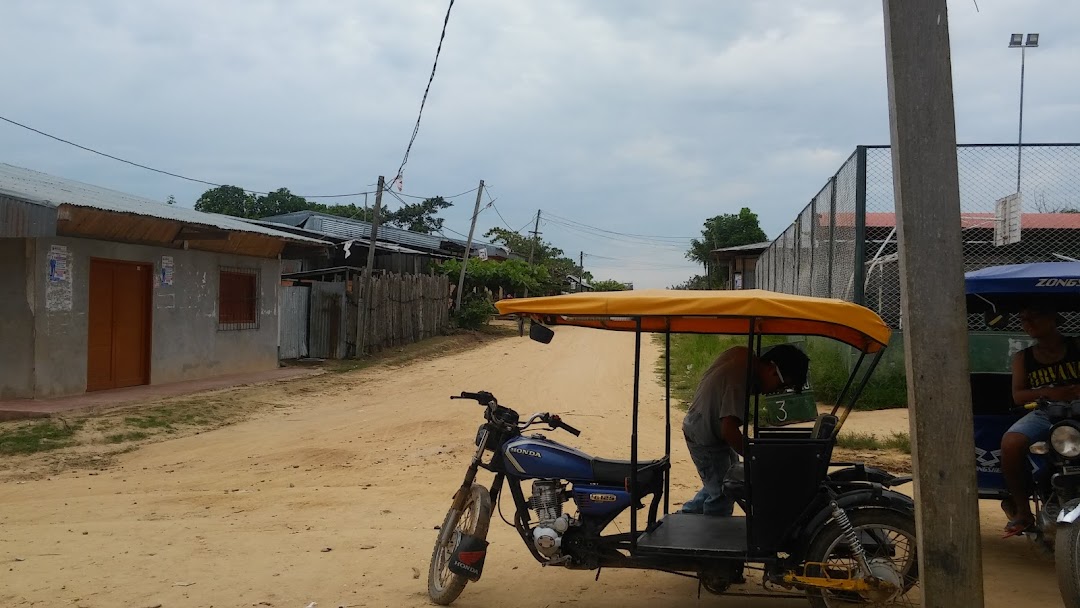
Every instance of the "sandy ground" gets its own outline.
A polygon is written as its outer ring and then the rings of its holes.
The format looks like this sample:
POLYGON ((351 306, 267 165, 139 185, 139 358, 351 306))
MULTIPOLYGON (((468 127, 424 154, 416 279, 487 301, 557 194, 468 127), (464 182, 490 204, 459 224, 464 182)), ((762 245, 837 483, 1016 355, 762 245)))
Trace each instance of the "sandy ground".
MULTIPOLYGON (((599 456, 628 457, 633 341, 630 335, 563 327, 549 346, 513 337, 455 356, 328 377, 322 387, 299 394, 280 386, 251 389, 245 398, 278 405, 241 424, 149 445, 119 456, 104 471, 68 471, 41 480, 0 483, 0 606, 155 607, 242 607, 428 606, 425 575, 436 532, 467 464, 481 413, 474 403, 446 399, 458 391, 487 389, 521 412, 554 411, 584 431, 580 438, 560 438, 599 456)), ((593 573, 539 567, 510 528, 495 518, 488 539, 492 541, 482 581, 468 586, 455 607, 543 607, 566 605, 627 608, 699 605, 765 607, 803 605, 786 599, 696 598, 696 581, 662 573, 605 570, 597 583, 593 573)), ((1060 606, 1052 564, 1021 539, 1000 540, 1003 516, 995 503, 982 503, 987 606, 1060 606)), ((650 373, 643 384, 642 455, 663 453, 663 391, 650 373)), ((696 490, 697 478, 677 432, 673 446, 673 500, 682 501, 696 490)), ((902 412, 856 414, 849 422, 861 430, 905 430, 902 412)), ((649 370, 658 350, 646 339, 643 348, 649 370)))

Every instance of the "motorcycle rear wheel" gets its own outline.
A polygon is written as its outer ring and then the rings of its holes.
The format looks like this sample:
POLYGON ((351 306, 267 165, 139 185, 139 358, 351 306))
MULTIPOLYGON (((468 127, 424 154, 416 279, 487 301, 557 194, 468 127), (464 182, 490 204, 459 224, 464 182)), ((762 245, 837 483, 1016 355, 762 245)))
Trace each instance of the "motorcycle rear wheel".
MULTIPOLYGON (((807 598, 814 608, 835 608, 860 605, 881 606, 916 606, 920 604, 921 590, 918 584, 918 565, 916 553, 916 536, 914 515, 878 507, 867 507, 847 511, 854 530, 882 539, 894 550, 892 556, 880 549, 876 552, 867 549, 866 559, 886 565, 899 575, 903 586, 902 595, 889 601, 877 602, 850 592, 836 592, 810 588, 806 592, 807 598)), ((831 521, 817 536, 808 548, 806 562, 828 563, 841 571, 855 567, 855 562, 842 536, 842 532, 836 521, 831 521)), ((817 567, 810 567, 812 576, 822 576, 817 567)))
POLYGON ((1069 608, 1080 608, 1080 526, 1076 525, 1058 527, 1055 536, 1055 548, 1054 555, 1060 593, 1065 606, 1069 608))
POLYGON ((460 595, 468 581, 466 577, 454 573, 449 570, 449 563, 457 544, 459 534, 466 534, 486 539, 492 512, 492 504, 488 490, 479 484, 473 484, 460 511, 453 507, 447 512, 434 548, 429 566, 428 585, 429 596, 434 603, 441 605, 449 605, 460 595))

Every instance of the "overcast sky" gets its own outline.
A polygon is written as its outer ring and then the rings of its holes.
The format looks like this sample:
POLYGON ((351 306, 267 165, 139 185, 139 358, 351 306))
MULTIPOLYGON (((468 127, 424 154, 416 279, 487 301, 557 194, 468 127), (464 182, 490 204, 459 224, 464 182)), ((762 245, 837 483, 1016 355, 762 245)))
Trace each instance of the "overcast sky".
MULTIPOLYGON (((619 233, 683 238, 699 235, 704 218, 748 206, 759 214, 768 237, 776 238, 858 144, 887 144, 889 133, 881 2, 857 0, 747 2, 608 0, 458 0, 454 5, 435 78, 404 176, 404 194, 450 196, 486 182, 508 226, 526 227, 537 211, 619 233)), ((0 23, 0 53, 5 59, 0 115, 111 154, 200 179, 258 190, 286 187, 301 195, 367 191, 380 174, 392 179, 402 159, 428 78, 447 4, 444 0, 321 0, 304 2, 140 1, 18 1, 6 3, 0 23)), ((958 138, 959 142, 1015 142, 1017 131, 1020 53, 1006 47, 1010 32, 1041 32, 1040 47, 1028 53, 1025 89, 1024 141, 1080 142, 1080 86, 1075 78, 1080 50, 1080 3, 1057 0, 977 0, 959 0, 949 3, 958 138)), ((162 200, 170 194, 189 207, 207 187, 121 164, 0 122, 0 161, 162 200)), ((584 250, 586 265, 597 277, 633 281, 637 287, 667 287, 701 270, 683 259, 687 241, 590 237, 558 220, 540 224, 543 237, 574 256, 584 250)), ((444 213, 448 229, 466 234, 475 194, 466 194, 444 213)), ((479 217, 477 234, 504 223, 491 207, 479 217)))

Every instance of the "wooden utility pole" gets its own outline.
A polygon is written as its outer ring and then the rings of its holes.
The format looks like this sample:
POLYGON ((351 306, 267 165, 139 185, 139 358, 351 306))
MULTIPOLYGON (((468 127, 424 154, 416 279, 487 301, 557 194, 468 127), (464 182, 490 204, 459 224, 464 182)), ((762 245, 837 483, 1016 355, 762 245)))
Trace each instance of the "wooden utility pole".
MULTIPOLYGON (((530 250, 527 264, 532 265, 535 251, 537 245, 539 233, 539 226, 541 211, 538 209, 535 222, 534 231, 532 231, 533 239, 530 245, 530 250)), ((528 290, 526 287, 524 294, 525 297, 528 297, 528 290)))
POLYGON ((484 186, 484 181, 480 179, 474 211, 471 222, 465 250, 456 293, 456 308, 460 310, 462 299, 462 293, 465 275, 476 223, 480 208, 480 204, 484 186))
POLYGON ((360 314, 358 331, 359 335, 357 351, 358 357, 366 354, 370 332, 371 300, 370 295, 372 291, 372 272, 374 263, 378 229, 380 220, 381 200, 384 187, 384 176, 379 176, 370 233, 369 247, 367 261, 363 273, 363 286, 360 299, 360 314))
POLYGON ((950 45, 946 0, 883 0, 894 184, 899 240, 902 315, 915 489, 919 567, 924 607, 980 607, 984 605, 976 473, 972 458, 974 448, 963 274, 963 258, 950 45))
POLYGON ((584 269, 583 264, 584 254, 582 250, 579 254, 579 275, 578 292, 583 291, 583 281, 584 269))

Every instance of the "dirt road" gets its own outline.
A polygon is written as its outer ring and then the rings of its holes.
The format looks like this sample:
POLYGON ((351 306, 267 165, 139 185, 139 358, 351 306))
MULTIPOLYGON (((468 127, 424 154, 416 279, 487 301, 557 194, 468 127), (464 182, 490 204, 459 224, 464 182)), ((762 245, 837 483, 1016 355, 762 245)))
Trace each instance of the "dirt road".
MULTIPOLYGON (((426 570, 438 526, 463 473, 481 415, 476 404, 446 399, 457 391, 486 389, 523 413, 553 410, 584 431, 580 439, 562 438, 599 456, 628 456, 633 336, 563 327, 549 346, 511 337, 458 356, 326 377, 322 388, 295 395, 286 385, 249 390, 243 398, 274 405, 246 422, 197 435, 148 445, 121 457, 103 472, 66 472, 47 479, 0 484, 0 606, 163 607, 254 607, 427 606, 426 570)), ((495 518, 489 538, 492 542, 482 581, 468 586, 455 607, 537 607, 568 605, 627 608, 688 605, 773 607, 803 605, 795 601, 696 597, 696 581, 661 573, 604 571, 597 583, 593 573, 540 568, 511 529, 495 518)), ((1038 556, 1024 539, 998 540, 1004 517, 993 503, 983 504, 987 606, 1060 606, 1051 562, 1038 556)), ((644 345, 647 374, 643 384, 642 455, 662 454, 663 394, 650 369, 658 351, 648 340, 644 345)), ((673 500, 682 501, 696 490, 697 478, 677 431, 673 447, 673 500)), ((858 416, 860 429, 874 428, 867 416, 858 416)), ((882 416, 895 426, 903 416, 882 416)))

